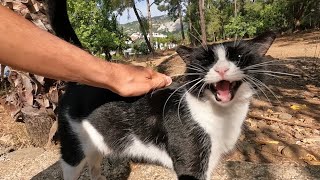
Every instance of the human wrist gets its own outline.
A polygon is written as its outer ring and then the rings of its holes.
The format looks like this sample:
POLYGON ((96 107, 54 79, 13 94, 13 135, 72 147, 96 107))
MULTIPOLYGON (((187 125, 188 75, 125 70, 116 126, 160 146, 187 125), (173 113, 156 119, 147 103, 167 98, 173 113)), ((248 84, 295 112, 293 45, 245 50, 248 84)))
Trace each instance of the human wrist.
POLYGON ((88 59, 88 61, 90 61, 89 65, 87 66, 85 72, 87 72, 83 74, 83 77, 85 82, 83 83, 97 87, 109 89, 113 91, 114 91, 114 88, 111 86, 112 82, 112 77, 114 73, 113 70, 114 63, 111 63, 96 57, 92 56, 92 59, 88 59))

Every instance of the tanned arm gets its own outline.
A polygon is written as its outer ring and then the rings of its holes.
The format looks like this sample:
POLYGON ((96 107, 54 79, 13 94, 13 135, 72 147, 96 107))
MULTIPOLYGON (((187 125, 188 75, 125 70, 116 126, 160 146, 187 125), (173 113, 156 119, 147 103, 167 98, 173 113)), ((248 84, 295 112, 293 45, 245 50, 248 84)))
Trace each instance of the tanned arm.
POLYGON ((83 83, 89 85, 108 89, 123 96, 134 96, 141 95, 148 92, 153 89, 165 87, 171 83, 171 78, 162 74, 158 73, 146 68, 120 64, 110 63, 95 57, 84 51, 54 36, 47 32, 42 30, 31 23, 2 6, 0 6, 0 64, 4 64, 12 67, 18 69, 51 78, 83 83))

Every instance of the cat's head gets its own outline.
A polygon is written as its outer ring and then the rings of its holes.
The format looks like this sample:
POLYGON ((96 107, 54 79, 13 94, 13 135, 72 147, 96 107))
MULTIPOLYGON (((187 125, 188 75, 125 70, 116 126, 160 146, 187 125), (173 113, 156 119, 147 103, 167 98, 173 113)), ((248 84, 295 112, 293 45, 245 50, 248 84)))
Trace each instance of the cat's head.
POLYGON ((263 80, 262 79, 261 73, 253 73, 258 69, 262 67, 256 64, 263 63, 264 59, 263 57, 266 53, 273 42, 276 36, 273 32, 266 32, 255 38, 250 40, 243 40, 235 42, 227 42, 220 44, 213 44, 206 47, 189 48, 184 46, 179 46, 177 52, 185 62, 187 67, 185 74, 186 83, 190 83, 186 85, 186 86, 190 93, 197 97, 212 100, 216 103, 223 106, 228 105, 235 101, 245 98, 250 98, 253 94, 252 86, 253 82, 258 83, 263 80))

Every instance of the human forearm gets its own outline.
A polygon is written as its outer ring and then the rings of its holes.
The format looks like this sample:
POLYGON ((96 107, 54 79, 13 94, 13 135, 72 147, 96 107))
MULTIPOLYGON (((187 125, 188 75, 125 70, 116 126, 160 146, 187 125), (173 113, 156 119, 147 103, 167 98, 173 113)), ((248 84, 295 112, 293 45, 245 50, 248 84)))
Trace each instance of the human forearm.
POLYGON ((153 71, 149 69, 133 66, 110 63, 97 58, 82 50, 54 36, 49 33, 38 28, 36 26, 1 6, 0 7, 0 64, 4 64, 22 70, 52 78, 83 83, 88 85, 110 89, 110 90, 123 96, 134 96, 146 93, 153 89, 160 88, 170 84, 171 78, 159 73, 153 71))
MULTIPOLYGON (((102 70, 102 67, 109 68, 111 67, 104 66, 105 62, 101 62, 101 66, 96 62, 100 61, 84 51, 38 28, 31 23, 23 19, 1 6, 0 9, 0 20, 1 24, 0 29, 0 62, 6 65, 12 66, 12 67, 48 77, 72 81, 79 81, 83 83, 90 83, 95 86, 99 86, 99 84, 104 84, 104 82, 92 82, 92 79, 89 79, 94 73, 109 72, 111 71, 107 69, 102 70)), ((98 81, 95 77, 93 81, 98 81)))

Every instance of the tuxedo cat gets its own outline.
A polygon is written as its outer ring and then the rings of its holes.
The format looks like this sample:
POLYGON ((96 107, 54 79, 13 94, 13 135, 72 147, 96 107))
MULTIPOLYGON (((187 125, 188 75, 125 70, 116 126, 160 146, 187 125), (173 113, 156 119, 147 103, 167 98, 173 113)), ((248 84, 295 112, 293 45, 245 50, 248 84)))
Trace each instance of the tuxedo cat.
POLYGON ((122 97, 108 90, 82 85, 70 84, 59 103, 59 132, 61 139, 61 162, 64 179, 73 180, 78 178, 85 164, 89 164, 89 172, 92 179, 106 179, 101 173, 101 162, 103 157, 111 155, 143 160, 144 162, 155 163, 174 170, 179 179, 190 179, 209 180, 212 172, 217 164, 221 155, 232 149, 236 143, 249 108, 250 100, 255 91, 250 83, 252 79, 261 80, 262 76, 247 69, 265 61, 264 56, 275 38, 275 33, 267 32, 251 40, 246 40, 209 45, 205 47, 190 48, 183 46, 177 47, 177 52, 186 64, 186 70, 183 82, 139 97, 122 97))

